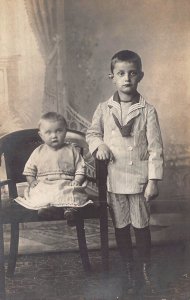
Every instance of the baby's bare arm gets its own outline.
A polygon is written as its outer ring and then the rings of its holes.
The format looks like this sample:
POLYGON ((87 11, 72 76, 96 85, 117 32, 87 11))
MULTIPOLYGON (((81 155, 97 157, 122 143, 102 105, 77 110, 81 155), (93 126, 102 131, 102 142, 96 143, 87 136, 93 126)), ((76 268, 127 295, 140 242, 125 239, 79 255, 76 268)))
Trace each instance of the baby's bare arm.
POLYGON ((26 176, 26 179, 30 187, 33 188, 38 184, 38 180, 37 182, 36 177, 32 176, 26 176))
POLYGON ((72 182, 72 185, 77 186, 81 186, 85 180, 85 176, 81 174, 77 174, 76 176, 75 174, 75 178, 72 182))

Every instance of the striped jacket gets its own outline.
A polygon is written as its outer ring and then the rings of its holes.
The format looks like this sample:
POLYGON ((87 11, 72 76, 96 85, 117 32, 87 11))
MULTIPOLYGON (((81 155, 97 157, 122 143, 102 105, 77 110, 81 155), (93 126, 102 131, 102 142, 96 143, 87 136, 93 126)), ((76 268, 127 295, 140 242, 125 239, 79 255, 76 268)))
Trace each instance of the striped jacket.
POLYGON ((99 104, 94 114, 90 128, 87 131, 86 138, 89 145, 89 149, 92 154, 96 151, 99 145, 105 143, 110 148, 114 155, 114 161, 108 164, 108 178, 107 183, 108 191, 121 194, 134 194, 142 192, 149 179, 156 179, 161 180, 163 176, 163 145, 161 135, 160 128, 156 111, 154 107, 146 102, 144 98, 141 95, 139 102, 131 105, 126 115, 126 120, 122 120, 122 113, 120 104, 111 98, 107 101, 99 104), (116 117, 119 123, 125 125, 134 118, 134 121, 131 133, 128 137, 123 137, 120 130, 114 119, 116 117))

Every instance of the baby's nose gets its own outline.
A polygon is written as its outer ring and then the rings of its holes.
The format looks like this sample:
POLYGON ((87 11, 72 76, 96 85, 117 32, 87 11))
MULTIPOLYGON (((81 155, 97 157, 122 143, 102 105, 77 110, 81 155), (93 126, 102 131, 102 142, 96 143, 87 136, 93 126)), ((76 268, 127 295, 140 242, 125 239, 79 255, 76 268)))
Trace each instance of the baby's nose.
POLYGON ((56 137, 57 136, 56 132, 52 132, 51 135, 51 137, 56 137))

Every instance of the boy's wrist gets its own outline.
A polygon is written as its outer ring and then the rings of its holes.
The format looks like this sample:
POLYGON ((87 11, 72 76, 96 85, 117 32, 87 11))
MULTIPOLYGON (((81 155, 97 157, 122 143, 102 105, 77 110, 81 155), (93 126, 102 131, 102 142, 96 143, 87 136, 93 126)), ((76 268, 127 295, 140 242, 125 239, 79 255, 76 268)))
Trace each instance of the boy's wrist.
POLYGON ((108 148, 107 144, 103 143, 101 143, 98 147, 97 149, 103 149, 101 148, 105 149, 103 148, 108 148))
POLYGON ((156 179, 149 179, 148 182, 149 184, 157 186, 158 184, 158 180, 156 179))

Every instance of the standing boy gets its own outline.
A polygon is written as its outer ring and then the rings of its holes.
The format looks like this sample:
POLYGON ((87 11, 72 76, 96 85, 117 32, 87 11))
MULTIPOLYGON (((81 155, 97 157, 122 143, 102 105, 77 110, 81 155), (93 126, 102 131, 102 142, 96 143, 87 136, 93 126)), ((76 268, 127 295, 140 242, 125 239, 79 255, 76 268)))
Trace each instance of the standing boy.
POLYGON ((136 244, 145 288, 151 287, 150 269, 151 239, 149 225, 149 201, 158 195, 158 181, 162 179, 163 175, 163 147, 160 129, 155 108, 147 102, 137 91, 138 84, 142 79, 144 75, 142 67, 141 59, 138 54, 128 50, 124 50, 115 54, 111 60, 111 74, 109 75, 116 87, 117 92, 107 101, 99 104, 94 114, 91 127, 87 130, 87 141, 89 144, 90 152, 95 155, 97 159, 104 160, 109 160, 107 185, 108 193, 108 203, 114 226, 117 245, 125 267, 128 280, 128 288, 132 289, 134 285, 133 274, 133 257, 132 244, 130 230, 131 224, 134 230, 136 240, 136 244))

